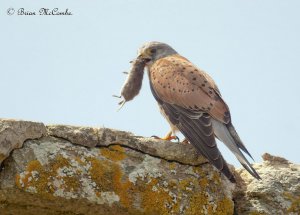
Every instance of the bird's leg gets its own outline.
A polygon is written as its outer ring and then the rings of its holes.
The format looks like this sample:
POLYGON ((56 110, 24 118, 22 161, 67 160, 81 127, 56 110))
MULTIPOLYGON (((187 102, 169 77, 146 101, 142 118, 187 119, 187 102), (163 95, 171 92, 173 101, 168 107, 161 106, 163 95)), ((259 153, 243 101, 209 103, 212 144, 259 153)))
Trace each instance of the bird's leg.
POLYGON ((174 132, 170 131, 165 135, 166 136, 160 139, 165 140, 170 140, 168 141, 172 140, 176 140, 175 139, 179 141, 179 138, 176 136, 172 136, 172 133, 174 132))
POLYGON ((150 136, 156 139, 165 140, 171 141, 172 140, 177 140, 179 143, 179 138, 176 136, 172 136, 172 133, 174 132, 170 131, 166 134, 166 136, 162 138, 161 138, 157 136, 150 136))

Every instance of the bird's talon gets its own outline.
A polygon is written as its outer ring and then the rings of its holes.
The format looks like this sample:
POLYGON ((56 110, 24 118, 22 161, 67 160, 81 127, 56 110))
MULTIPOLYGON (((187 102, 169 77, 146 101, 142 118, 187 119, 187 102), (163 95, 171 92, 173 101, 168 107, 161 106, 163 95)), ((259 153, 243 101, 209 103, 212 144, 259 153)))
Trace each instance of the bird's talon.
POLYGON ((158 137, 159 136, 152 135, 151 138, 158 139, 162 139, 158 137))
POLYGON ((176 136, 169 136, 171 137, 163 138, 165 140, 169 140, 169 141, 173 140, 177 140, 179 142, 180 141, 178 137, 176 136))
POLYGON ((181 142, 184 144, 189 144, 189 141, 186 139, 185 139, 181 142))
POLYGON ((168 136, 161 138, 155 135, 150 136, 155 139, 163 140, 167 141, 176 140, 179 142, 180 142, 179 138, 176 136, 168 136))

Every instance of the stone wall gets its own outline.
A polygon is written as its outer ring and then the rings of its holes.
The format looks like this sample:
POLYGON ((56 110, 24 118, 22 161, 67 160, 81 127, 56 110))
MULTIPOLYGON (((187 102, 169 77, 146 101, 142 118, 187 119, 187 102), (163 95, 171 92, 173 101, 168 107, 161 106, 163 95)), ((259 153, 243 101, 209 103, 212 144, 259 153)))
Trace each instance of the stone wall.
POLYGON ((235 185, 231 183, 214 168, 189 145, 140 137, 127 132, 104 128, 96 128, 55 125, 46 126, 40 123, 2 119, 0 123, 0 160, 2 167, 0 174, 0 214, 58 214, 101 214, 105 215, 116 214, 175 214, 299 214, 300 197, 300 165, 292 164, 284 159, 265 154, 263 163, 254 165, 264 180, 258 181, 250 177, 246 171, 240 169, 234 170, 239 182, 235 185))

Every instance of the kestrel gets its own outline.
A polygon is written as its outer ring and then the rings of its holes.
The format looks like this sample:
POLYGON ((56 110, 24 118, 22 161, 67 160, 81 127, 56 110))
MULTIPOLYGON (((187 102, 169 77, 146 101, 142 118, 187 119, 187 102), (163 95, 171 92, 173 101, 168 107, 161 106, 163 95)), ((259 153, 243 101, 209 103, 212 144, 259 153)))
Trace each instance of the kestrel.
POLYGON ((156 42, 145 43, 139 50, 137 59, 144 63, 147 69, 152 93, 157 102, 162 113, 171 126, 171 130, 164 139, 168 139, 178 131, 182 133, 189 142, 205 157, 233 183, 235 179, 219 150, 216 143, 215 137, 222 141, 234 154, 245 169, 255 178, 260 179, 260 177, 241 151, 252 157, 239 137, 232 123, 229 108, 223 99, 217 86, 211 77, 202 70, 198 68, 186 58, 180 55, 170 46, 164 43, 156 42))

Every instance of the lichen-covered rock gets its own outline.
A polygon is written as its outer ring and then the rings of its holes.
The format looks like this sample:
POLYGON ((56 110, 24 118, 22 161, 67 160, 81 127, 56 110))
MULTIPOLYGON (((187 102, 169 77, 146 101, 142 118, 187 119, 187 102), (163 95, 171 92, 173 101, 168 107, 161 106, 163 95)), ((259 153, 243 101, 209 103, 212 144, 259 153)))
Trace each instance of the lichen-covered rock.
POLYGON ((286 159, 265 154, 263 163, 254 165, 262 178, 261 182, 254 179, 244 169, 238 169, 235 173, 238 182, 235 186, 225 178, 201 156, 196 151, 192 145, 180 144, 140 137, 127 132, 104 128, 94 128, 74 126, 54 125, 45 126, 41 123, 0 119, 0 161, 2 165, 0 173, 0 215, 32 215, 36 214, 51 215, 137 215, 141 214, 148 215, 181 215, 220 214, 257 215, 286 214, 293 215, 300 214, 300 166, 289 162, 286 159))
POLYGON ((238 214, 243 214, 256 215, 260 214, 265 215, 300 215, 300 165, 290 163, 290 162, 283 158, 273 156, 269 154, 263 154, 264 163, 260 164, 255 164, 254 166, 261 176, 262 180, 255 180, 243 169, 239 169, 237 170, 240 175, 239 185, 236 194, 236 202, 235 207, 238 214))
POLYGON ((49 125, 45 127, 47 127, 48 135, 65 139, 69 141, 74 144, 77 144, 89 147, 93 147, 97 146, 98 142, 98 133, 99 129, 95 128, 87 127, 72 126, 66 125, 49 125))
POLYGON ((201 214, 233 214, 233 207, 232 194, 234 186, 202 158, 200 158, 192 147, 180 144, 153 140, 136 137, 129 133, 106 129, 92 129, 67 126, 47 126, 48 132, 44 137, 28 140, 24 143, 22 148, 14 150, 10 157, 3 162, 3 168, 0 174, 0 206, 1 214, 110 214, 201 214))
POLYGON ((207 160, 200 156, 198 152, 197 152, 192 145, 176 144, 169 144, 164 141, 159 140, 155 140, 152 138, 147 138, 136 136, 128 132, 105 128, 94 128, 74 126, 58 125, 51 125, 46 127, 49 135, 67 140, 72 143, 81 145, 89 147, 119 145, 137 150, 155 157, 163 157, 168 160, 172 161, 173 160, 185 164, 202 164, 207 163, 207 160))
POLYGON ((38 123, 26 121, 20 121, 9 119, 0 119, 0 165, 4 159, 8 157, 12 150, 18 148, 22 147, 23 142, 28 139, 32 139, 39 138, 44 135, 46 134, 46 130, 45 126, 41 123, 38 123))

